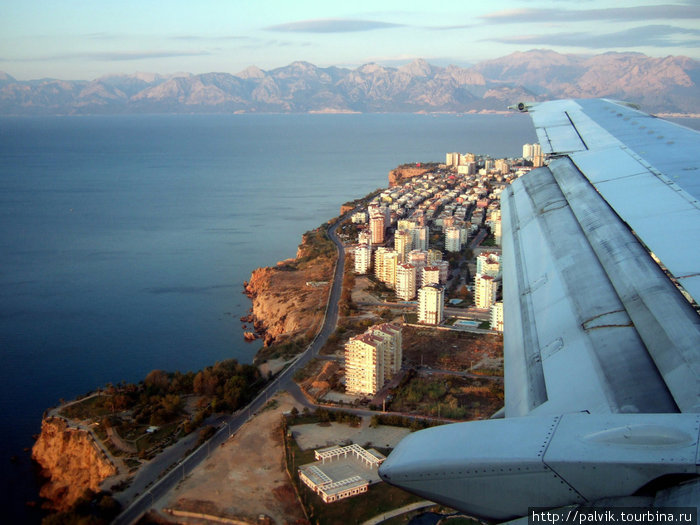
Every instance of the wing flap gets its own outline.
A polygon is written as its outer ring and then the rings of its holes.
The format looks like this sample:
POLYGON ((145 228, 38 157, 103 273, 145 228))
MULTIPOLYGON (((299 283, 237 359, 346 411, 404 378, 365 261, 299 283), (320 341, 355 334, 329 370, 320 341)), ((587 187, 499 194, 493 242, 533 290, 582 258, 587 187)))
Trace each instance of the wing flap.
POLYGON ((532 172, 511 185, 502 199, 503 239, 504 324, 507 328, 504 338, 506 407, 506 417, 536 413, 555 414, 572 411, 607 412, 664 412, 677 410, 673 400, 592 248, 588 243, 565 197, 550 171, 544 168, 532 172), (645 385, 644 389, 637 388, 641 380, 645 385))

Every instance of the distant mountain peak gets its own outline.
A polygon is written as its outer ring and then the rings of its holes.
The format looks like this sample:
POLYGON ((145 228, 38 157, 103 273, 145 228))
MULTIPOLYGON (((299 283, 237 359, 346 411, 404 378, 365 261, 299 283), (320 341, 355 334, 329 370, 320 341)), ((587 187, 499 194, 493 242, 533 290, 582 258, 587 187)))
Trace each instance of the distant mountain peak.
POLYGON ((205 112, 316 112, 339 111, 368 112, 441 112, 504 111, 507 105, 522 99, 535 99, 605 97, 638 102, 647 112, 696 113, 700 103, 700 62, 686 57, 653 58, 637 53, 610 53, 594 55, 561 54, 547 49, 534 49, 483 62, 469 67, 431 65, 424 59, 416 59, 398 68, 369 63, 354 69, 319 66, 301 60, 266 72, 253 65, 235 75, 226 72, 198 74, 180 73, 165 75, 154 73, 136 73, 129 75, 108 75, 90 82, 49 80, 18 81, 5 73, 0 73, 0 115, 28 115, 155 112, 182 113, 205 112))
POLYGON ((257 66, 252 65, 241 71, 234 76, 245 79, 261 79, 265 77, 265 72, 257 66))
POLYGON ((408 73, 414 76, 420 76, 424 77, 428 76, 432 74, 434 69, 425 59, 419 58, 399 68, 400 71, 408 73))

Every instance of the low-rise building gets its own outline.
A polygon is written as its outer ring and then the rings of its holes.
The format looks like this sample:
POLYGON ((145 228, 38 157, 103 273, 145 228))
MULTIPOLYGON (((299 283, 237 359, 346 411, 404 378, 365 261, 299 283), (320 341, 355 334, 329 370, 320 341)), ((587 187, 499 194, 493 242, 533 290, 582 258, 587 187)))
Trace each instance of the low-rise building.
POLYGON ((386 457, 374 449, 365 449, 355 443, 346 447, 334 446, 314 451, 316 462, 303 465, 298 468, 298 474, 301 481, 322 498, 325 503, 329 503, 367 492, 370 484, 380 481, 377 470, 386 457))

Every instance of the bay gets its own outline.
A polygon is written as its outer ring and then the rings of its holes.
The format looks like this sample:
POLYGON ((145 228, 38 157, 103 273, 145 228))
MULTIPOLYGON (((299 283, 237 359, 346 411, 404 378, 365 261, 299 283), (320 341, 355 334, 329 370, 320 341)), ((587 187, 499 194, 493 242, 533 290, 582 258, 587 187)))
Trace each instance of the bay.
POLYGON ((23 502, 37 499, 37 491, 26 447, 31 447, 45 408, 110 382, 141 380, 151 369, 193 371, 228 357, 249 363, 259 346, 243 342, 240 318, 251 306, 241 291, 252 270, 294 255, 302 233, 337 215, 341 203, 387 185, 387 172, 403 162, 444 161, 446 151, 475 152, 497 157, 521 155, 521 144, 537 141, 529 117, 522 115, 362 115, 160 115, 0 119, 0 412, 6 424, 0 438, 0 460, 10 467, 3 470, 2 492, 8 516, 25 521, 38 520, 38 513, 26 509, 23 502))

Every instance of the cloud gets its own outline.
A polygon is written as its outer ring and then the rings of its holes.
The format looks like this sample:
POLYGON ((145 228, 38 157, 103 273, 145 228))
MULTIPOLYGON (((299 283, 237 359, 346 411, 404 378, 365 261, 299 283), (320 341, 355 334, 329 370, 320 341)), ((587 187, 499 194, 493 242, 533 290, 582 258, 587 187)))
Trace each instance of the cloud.
POLYGON ((432 30, 444 31, 457 30, 472 28, 476 27, 476 24, 465 24, 461 25, 439 26, 426 26, 425 29, 432 30))
POLYGON ((244 36, 236 36, 232 35, 228 36, 213 36, 191 35, 184 34, 182 35, 177 35, 170 37, 171 40, 184 41, 215 41, 213 42, 222 41, 233 41, 250 40, 252 37, 244 36))
POLYGON ((585 9, 531 8, 505 10, 487 14, 480 17, 486 23, 506 23, 545 22, 560 21, 564 22, 581 21, 627 21, 675 19, 686 20, 700 18, 700 5, 691 5, 664 4, 648 6, 595 9, 585 9))
POLYGON ((354 32, 366 31, 399 27, 403 27, 403 24, 397 24, 377 21, 349 19, 317 19, 313 20, 307 20, 282 24, 266 27, 265 30, 284 32, 319 33, 331 33, 354 32))
POLYGON ((648 25, 630 29, 623 31, 605 34, 593 34, 589 32, 559 33, 540 35, 523 35, 486 39, 486 40, 509 44, 546 45, 555 46, 582 47, 594 49, 611 48, 660 47, 700 47, 700 30, 683 28, 666 25, 648 25), (692 38, 683 38, 682 34, 687 35, 692 38))

